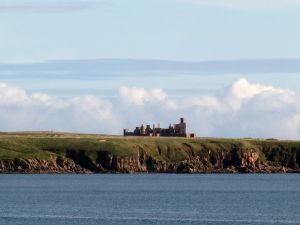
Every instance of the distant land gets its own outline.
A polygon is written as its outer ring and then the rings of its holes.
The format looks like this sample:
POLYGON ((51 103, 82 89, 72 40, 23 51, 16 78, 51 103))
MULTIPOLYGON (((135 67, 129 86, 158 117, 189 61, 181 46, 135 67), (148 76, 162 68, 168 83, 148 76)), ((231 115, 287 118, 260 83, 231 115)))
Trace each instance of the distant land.
POLYGON ((156 137, 127 137, 103 135, 81 134, 50 132, 15 132, 13 133, 0 133, 0 173, 269 173, 300 172, 300 141, 282 141, 274 139, 261 140, 257 139, 226 139, 204 138, 156 137))

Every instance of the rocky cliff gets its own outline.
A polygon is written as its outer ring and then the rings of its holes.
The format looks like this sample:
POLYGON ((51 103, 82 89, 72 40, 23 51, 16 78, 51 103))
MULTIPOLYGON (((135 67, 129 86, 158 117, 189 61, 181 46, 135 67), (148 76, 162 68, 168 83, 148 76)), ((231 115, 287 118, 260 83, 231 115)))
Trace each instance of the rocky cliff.
POLYGON ((72 160, 67 158, 61 157, 52 156, 49 160, 29 159, 22 159, 6 160, 2 160, 0 163, 0 173, 91 173, 91 171, 85 168, 84 168, 77 164, 72 160))
POLYGON ((7 158, 2 152, 0 160, 0 173, 134 173, 138 172, 147 173, 247 173, 300 172, 300 143, 294 142, 248 140, 202 139, 197 140, 187 139, 144 139, 104 139, 94 138, 90 139, 56 138, 29 138, 19 137, 13 139, 6 139, 3 146, 3 138, 0 142, 0 148, 6 147, 7 158), (12 148, 9 144, 13 140, 15 152, 19 148, 19 157, 12 157, 7 149, 12 148), (33 150, 28 154, 30 145, 33 150), (26 150, 23 151, 24 145, 26 150))

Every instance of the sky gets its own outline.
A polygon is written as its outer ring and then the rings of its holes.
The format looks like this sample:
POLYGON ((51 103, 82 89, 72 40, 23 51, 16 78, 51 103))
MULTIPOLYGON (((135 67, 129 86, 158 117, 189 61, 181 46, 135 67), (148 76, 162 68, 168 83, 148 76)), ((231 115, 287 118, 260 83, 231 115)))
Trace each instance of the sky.
POLYGON ((132 128, 142 123, 159 123, 165 126, 177 122, 179 117, 185 117, 188 122, 189 131, 195 132, 200 136, 235 137, 246 137, 294 139, 300 139, 300 31, 297 26, 300 19, 300 0, 141 0, 53 0, 49 1, 33 0, 0 0, 0 129, 4 131, 35 130, 46 130, 99 133, 121 134, 123 128, 132 128))
POLYGON ((156 59, 193 61, 214 60, 281 58, 300 58, 300 47, 298 43, 300 32, 298 26, 300 5, 298 0, 247 0, 243 1, 231 0, 130 0, 123 1, 119 0, 53 0, 49 1, 31 0, 0 0, 1 51, 0 62, 37 62, 56 59, 86 59, 105 58, 156 59))

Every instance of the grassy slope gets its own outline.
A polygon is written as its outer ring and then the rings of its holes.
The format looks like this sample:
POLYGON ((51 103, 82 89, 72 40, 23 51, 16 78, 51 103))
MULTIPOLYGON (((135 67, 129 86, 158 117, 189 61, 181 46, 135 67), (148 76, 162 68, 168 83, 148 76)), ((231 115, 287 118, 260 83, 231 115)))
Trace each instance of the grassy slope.
POLYGON ((126 138, 114 136, 85 135, 62 133, 4 133, 0 134, 0 160, 20 158, 25 159, 48 159, 52 153, 56 154, 66 156, 71 152, 81 152, 84 156, 89 158, 94 163, 100 152, 107 152, 120 158, 131 157, 136 157, 139 152, 143 152, 158 160, 169 162, 173 162, 183 160, 205 152, 210 152, 210 155, 217 154, 221 152, 227 152, 234 148, 240 149, 249 148, 258 150, 264 158, 274 164, 278 164, 289 160, 293 157, 300 158, 300 141, 286 141, 268 140, 246 139, 199 139, 171 138, 140 138, 130 137, 126 138))

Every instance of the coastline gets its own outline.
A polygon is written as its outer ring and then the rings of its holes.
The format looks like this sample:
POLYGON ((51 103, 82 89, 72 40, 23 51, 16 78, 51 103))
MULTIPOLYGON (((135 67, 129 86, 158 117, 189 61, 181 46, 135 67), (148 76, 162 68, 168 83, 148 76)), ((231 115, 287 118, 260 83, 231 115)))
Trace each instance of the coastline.
POLYGON ((185 138, 124 137, 118 136, 60 133, 49 132, 27 132, 23 133, 0 133, 0 173, 11 174, 63 174, 126 173, 192 173, 197 174, 208 173, 300 173, 300 141, 286 141, 271 139, 266 140, 256 139, 237 139, 197 138, 193 139, 185 138))
POLYGON ((133 167, 126 163, 122 165, 122 167, 117 166, 116 168, 104 168, 100 165, 95 165, 95 169, 88 169, 76 164, 72 159, 61 159, 43 160, 23 160, 21 159, 0 161, 0 174, 269 174, 296 173, 300 173, 300 169, 289 168, 287 167, 261 166, 257 168, 247 165, 236 167, 232 166, 225 168, 215 168, 195 169, 197 163, 192 164, 190 161, 183 161, 175 164, 171 164, 168 166, 160 164, 153 164, 158 167, 150 169, 146 166, 133 167), (55 163, 55 160, 61 161, 63 163, 55 163))

